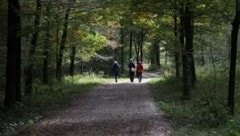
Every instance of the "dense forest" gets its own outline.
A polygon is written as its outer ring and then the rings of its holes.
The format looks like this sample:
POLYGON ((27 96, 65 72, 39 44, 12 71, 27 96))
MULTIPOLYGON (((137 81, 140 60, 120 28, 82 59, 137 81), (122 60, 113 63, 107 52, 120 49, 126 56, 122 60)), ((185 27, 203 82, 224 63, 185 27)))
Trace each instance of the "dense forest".
MULTIPOLYGON (((111 77, 111 67, 114 60, 116 60, 120 63, 122 73, 127 73, 127 63, 132 57, 136 62, 141 61, 150 64, 149 70, 159 71, 166 81, 173 80, 180 84, 175 88, 181 94, 179 98, 181 102, 185 101, 194 100, 198 108, 206 108, 198 114, 201 119, 215 122, 214 127, 230 120, 235 123, 234 127, 239 127, 240 108, 239 83, 240 78, 238 69, 239 65, 238 33, 240 21, 240 0, 160 0, 162 1, 154 0, 29 0, 25 1, 15 0, 0 0, 0 104, 1 108, 0 112, 1 118, 4 118, 8 112, 15 112, 28 103, 25 99, 30 98, 37 94, 46 92, 41 90, 51 89, 54 83, 61 84, 66 78, 82 75, 82 77, 93 74, 103 77, 111 77)), ((236 130, 231 133, 239 136, 240 132, 236 130)), ((0 126, 0 132, 4 127, 0 126)), ((167 97, 173 95, 169 93, 167 97)))

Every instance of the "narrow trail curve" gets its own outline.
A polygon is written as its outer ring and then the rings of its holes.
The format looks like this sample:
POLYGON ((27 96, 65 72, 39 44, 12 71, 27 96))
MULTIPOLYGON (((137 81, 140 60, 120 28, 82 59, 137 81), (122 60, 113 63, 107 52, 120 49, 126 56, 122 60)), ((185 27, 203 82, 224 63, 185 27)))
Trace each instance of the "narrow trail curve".
POLYGON ((153 100, 150 95, 150 87, 147 82, 150 81, 146 78, 144 78, 142 83, 130 83, 129 81, 125 81, 117 83, 111 83, 102 85, 96 88, 90 92, 85 96, 75 100, 70 106, 69 108, 59 112, 56 116, 46 119, 40 123, 35 125, 30 132, 29 136, 123 136, 166 136, 170 135, 172 129, 168 123, 164 118, 164 114, 162 112, 158 111, 154 104, 153 100))

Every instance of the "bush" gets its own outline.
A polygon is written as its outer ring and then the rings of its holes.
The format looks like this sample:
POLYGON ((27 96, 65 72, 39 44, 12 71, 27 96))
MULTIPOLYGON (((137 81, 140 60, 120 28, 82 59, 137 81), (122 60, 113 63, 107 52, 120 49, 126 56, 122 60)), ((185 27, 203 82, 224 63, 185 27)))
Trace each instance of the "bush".
POLYGON ((221 102, 209 99, 208 97, 203 97, 202 99, 198 99, 195 103, 193 107, 195 108, 196 114, 195 112, 196 121, 199 123, 201 123, 210 127, 217 127, 218 125, 226 123, 226 122, 228 118, 228 111, 226 107, 221 102))
POLYGON ((230 136, 239 136, 240 134, 240 128, 239 130, 240 126, 240 118, 238 117, 239 118, 234 118, 229 120, 226 125, 223 130, 224 130, 224 134, 226 134, 230 136))

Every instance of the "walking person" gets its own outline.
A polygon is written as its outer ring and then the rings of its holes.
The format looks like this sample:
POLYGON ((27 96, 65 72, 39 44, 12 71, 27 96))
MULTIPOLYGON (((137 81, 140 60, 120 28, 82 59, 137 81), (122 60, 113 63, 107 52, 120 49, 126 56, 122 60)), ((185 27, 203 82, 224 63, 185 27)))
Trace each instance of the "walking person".
POLYGON ((130 81, 133 82, 134 82, 135 66, 135 64, 134 64, 132 59, 131 58, 128 64, 129 72, 130 81))
POLYGON ((120 67, 117 61, 114 61, 114 63, 112 69, 114 72, 114 76, 116 84, 118 81, 118 79, 120 67))
POLYGON ((137 71, 136 69, 138 80, 140 83, 142 80, 142 78, 143 66, 141 61, 139 61, 137 65, 137 71))

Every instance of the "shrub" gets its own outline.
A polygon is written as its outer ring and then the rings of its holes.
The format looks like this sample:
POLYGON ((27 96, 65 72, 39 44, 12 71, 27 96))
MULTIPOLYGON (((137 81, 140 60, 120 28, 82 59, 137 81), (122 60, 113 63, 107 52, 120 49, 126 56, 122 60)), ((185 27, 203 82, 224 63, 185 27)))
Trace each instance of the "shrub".
POLYGON ((210 98, 212 97, 203 96, 198 99, 194 101, 194 108, 196 121, 199 123, 202 123, 211 127, 216 127, 221 124, 226 123, 226 122, 228 118, 228 111, 226 107, 223 103, 215 99, 210 98))

